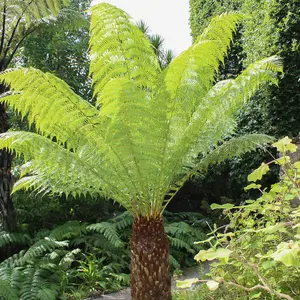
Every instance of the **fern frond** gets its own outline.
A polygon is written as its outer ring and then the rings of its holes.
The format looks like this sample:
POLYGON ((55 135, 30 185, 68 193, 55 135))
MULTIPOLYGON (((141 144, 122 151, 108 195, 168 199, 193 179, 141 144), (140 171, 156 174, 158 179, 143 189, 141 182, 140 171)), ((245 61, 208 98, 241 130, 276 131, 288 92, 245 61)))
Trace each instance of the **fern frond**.
POLYGON ((11 233, 3 231, 1 232, 0 233, 0 247, 3 247, 9 244, 22 244, 27 245, 25 244, 30 244, 31 240, 31 239, 27 234, 19 233, 11 233))
POLYGON ((182 239, 176 238, 169 236, 168 237, 170 244, 170 246, 176 249, 184 248, 185 249, 188 251, 190 251, 191 247, 191 245, 183 241, 182 239))
POLYGON ((126 228, 131 227, 131 226, 133 223, 133 218, 132 213, 131 213, 127 211, 110 220, 110 222, 114 223, 116 227, 117 230, 120 231, 126 228))
POLYGON ((169 255, 169 257, 170 267, 176 269, 180 269, 180 267, 181 267, 179 262, 177 261, 173 255, 169 255))
POLYGON ((100 222, 102 223, 93 224, 88 226, 87 229, 89 230, 98 232, 104 235, 107 239, 109 241, 116 247, 121 247, 123 246, 123 242, 121 240, 119 236, 119 233, 117 232, 115 224, 110 223, 106 222, 100 222))
POLYGON ((98 123, 97 119, 98 111, 86 101, 84 101, 72 91, 66 83, 57 77, 49 73, 44 73, 36 69, 31 68, 29 69, 22 68, 18 69, 10 69, 0 74, 0 79, 5 85, 9 86, 13 94, 3 98, 3 101, 13 107, 15 111, 21 113, 22 117, 27 117, 29 124, 34 124, 40 134, 54 138, 59 142, 75 150, 79 143, 78 136, 74 137, 74 133, 81 130, 86 125, 93 123, 98 123))
POLYGON ((86 233, 86 230, 87 224, 79 222, 80 221, 70 221, 60 226, 55 227, 51 232, 49 236, 49 238, 59 241, 60 240, 69 240, 72 238, 80 235, 86 233))
MULTIPOLYGON (((116 78, 125 78, 136 83, 140 88, 152 88, 157 79, 159 72, 159 64, 149 41, 140 30, 132 21, 128 14, 112 5, 106 3, 102 3, 91 8, 92 14, 91 20, 90 39, 91 59, 90 72, 92 76, 94 87, 94 95, 101 94, 102 90, 109 81, 116 78)), ((102 97, 99 101, 101 105, 106 104, 108 100, 102 97)))
MULTIPOLYGON (((223 136, 232 134, 234 130, 234 112, 260 88, 263 84, 270 83, 277 84, 277 73, 282 71, 282 62, 278 57, 274 56, 255 63, 251 65, 234 80, 222 81, 214 86, 201 101, 198 107, 194 112, 192 120, 187 127, 182 138, 177 144, 174 156, 181 157, 185 156, 184 165, 190 165, 196 159, 199 153, 208 153, 211 146, 216 146, 223 136), (187 151, 185 155, 180 151, 187 151)), ((177 162, 177 166, 182 165, 182 160, 177 162)))
POLYGON ((9 300, 17 300, 19 299, 16 293, 11 287, 8 281, 0 280, 0 299, 9 300))
POLYGON ((230 140, 225 142, 220 146, 215 149, 202 159, 201 160, 194 169, 197 170, 206 170, 210 164, 220 163, 230 158, 234 157, 238 157, 249 151, 252 151, 259 147, 261 147, 265 144, 269 143, 274 142, 274 138, 267 135, 259 134, 250 134, 246 135, 230 139, 230 140))

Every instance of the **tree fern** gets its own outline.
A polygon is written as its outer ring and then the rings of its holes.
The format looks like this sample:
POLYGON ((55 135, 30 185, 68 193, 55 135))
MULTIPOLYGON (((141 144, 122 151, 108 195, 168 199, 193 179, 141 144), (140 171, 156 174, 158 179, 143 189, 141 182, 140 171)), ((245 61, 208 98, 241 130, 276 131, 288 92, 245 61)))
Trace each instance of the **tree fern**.
MULTIPOLYGON (((238 14, 224 14, 215 18, 194 45, 177 57, 162 73, 149 41, 132 21, 126 13, 108 4, 101 4, 92 8, 91 31, 91 71, 97 103, 101 106, 100 111, 74 94, 66 84, 54 76, 34 69, 10 70, 0 75, 0 79, 14 91, 2 99, 34 124, 39 134, 13 132, 2 135, 0 146, 13 150, 18 154, 22 154, 29 163, 25 165, 23 177, 14 188, 33 188, 46 192, 50 191, 75 195, 89 193, 93 195, 100 194, 114 199, 136 214, 148 215, 152 211, 160 214, 164 208, 164 198, 170 189, 172 196, 189 176, 189 171, 184 167, 194 164, 199 153, 205 156, 209 151, 210 147, 217 144, 225 134, 231 134, 234 129, 233 113, 265 82, 277 83, 276 73, 281 70, 281 62, 276 56, 253 64, 234 80, 218 83, 212 87, 219 62, 225 57, 236 24, 242 17, 238 14), (174 185, 174 178, 182 178, 174 185)), ((257 136, 259 143, 268 142, 269 137, 257 136)))

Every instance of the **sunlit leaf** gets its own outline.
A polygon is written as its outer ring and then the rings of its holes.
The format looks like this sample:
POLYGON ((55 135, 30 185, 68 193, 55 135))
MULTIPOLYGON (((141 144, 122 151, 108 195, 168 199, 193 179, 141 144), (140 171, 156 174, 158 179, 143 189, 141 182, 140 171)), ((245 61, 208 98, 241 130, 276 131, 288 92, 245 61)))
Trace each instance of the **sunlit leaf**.
POLYGON ((269 170, 269 166, 267 164, 263 163, 262 163, 260 167, 255 170, 250 174, 248 176, 248 181, 251 181, 256 182, 257 180, 261 180, 264 174, 265 175, 269 170))
POLYGON ((183 288, 181 289, 189 288, 194 284, 198 282, 199 280, 196 278, 190 278, 192 279, 187 279, 182 281, 178 280, 177 279, 176 284, 177 288, 183 288))

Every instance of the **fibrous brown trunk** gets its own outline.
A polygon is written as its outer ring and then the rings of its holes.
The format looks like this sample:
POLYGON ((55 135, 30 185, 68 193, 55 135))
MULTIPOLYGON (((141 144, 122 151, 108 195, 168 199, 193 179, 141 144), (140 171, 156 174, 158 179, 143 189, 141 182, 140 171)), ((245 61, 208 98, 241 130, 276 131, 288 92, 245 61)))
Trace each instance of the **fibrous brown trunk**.
MULTIPOLYGON (((0 151, 0 216, 1 218, 0 229, 10 232, 15 229, 15 213, 11 197, 11 193, 13 178, 11 173, 11 169, 12 155, 4 149, 0 151)), ((0 103, 0 133, 6 132, 9 128, 8 117, 3 103, 0 103)), ((5 91, 4 87, 0 84, 0 94, 5 91)))
POLYGON ((171 281, 169 269, 169 242, 164 230, 164 223, 163 218, 160 217, 156 219, 148 219, 144 217, 139 217, 134 220, 132 237, 131 240, 131 292, 132 300, 171 300, 171 281))

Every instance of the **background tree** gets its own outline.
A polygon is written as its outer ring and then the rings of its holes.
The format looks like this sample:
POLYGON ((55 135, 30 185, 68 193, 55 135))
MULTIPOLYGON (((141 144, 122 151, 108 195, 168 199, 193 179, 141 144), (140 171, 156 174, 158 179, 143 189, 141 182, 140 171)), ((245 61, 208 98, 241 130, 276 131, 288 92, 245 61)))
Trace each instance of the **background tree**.
POLYGON ((171 49, 165 50, 163 47, 164 42, 164 38, 158 34, 152 34, 151 31, 150 27, 142 20, 141 20, 137 22, 137 25, 141 31, 145 34, 145 36, 149 39, 154 51, 158 58, 160 66, 163 69, 167 67, 174 58, 175 57, 174 53, 171 49))
MULTIPOLYGON (((67 0, 0 0, 1 11, 0 18, 1 27, 0 50, 0 71, 3 71, 9 67, 15 56, 23 41, 43 23, 51 21, 59 12, 63 5, 67 5, 67 0)), ((15 228, 14 211, 13 204, 11 200, 12 177, 11 172, 11 165, 12 157, 4 148, 0 153, 0 205, 1 227, 5 230, 11 231, 15 228)), ((9 128, 8 117, 6 111, 5 106, 2 102, 0 105, 0 132, 6 132, 9 128)), ((0 91, 2 94, 5 90, 3 85, 0 85, 0 91)))
POLYGON ((186 180, 198 171, 204 171, 211 162, 219 162, 234 155, 238 155, 271 139, 264 135, 250 135, 232 139, 218 146, 223 136, 232 134, 235 130, 234 113, 264 82, 277 83, 276 74, 282 69, 280 60, 275 56, 253 63, 234 80, 221 81, 214 85, 215 71, 226 54, 236 23, 242 18, 237 14, 224 14, 214 19, 193 46, 173 60, 166 69, 162 72, 157 58, 149 41, 126 13, 109 4, 103 3, 92 8, 90 38, 91 72, 96 102, 96 107, 83 100, 72 91, 67 84, 53 75, 34 69, 18 69, 5 72, 0 77, 13 91, 3 99, 28 119, 29 123, 34 122, 38 133, 24 132, 9 132, 1 135, 0 146, 23 154, 26 162, 22 172, 23 178, 15 185, 14 190, 24 188, 38 190, 42 193, 50 192, 77 195, 89 193, 93 196, 101 195, 115 200, 132 213, 134 218, 131 246, 131 276, 132 296, 133 300, 171 299, 171 288, 169 270, 169 247, 163 224, 162 212, 186 180))
MULTIPOLYGON (((207 24, 213 16, 231 10, 237 10, 245 13, 248 17, 238 29, 231 53, 225 60, 224 66, 220 68, 220 78, 226 78, 232 75, 236 76, 241 68, 247 66, 256 60, 271 55, 278 54, 284 58, 285 74, 279 85, 279 89, 269 86, 258 92, 237 114, 237 134, 260 133, 266 133, 278 138, 286 135, 297 136, 300 131, 299 117, 300 113, 300 93, 298 80, 300 63, 299 46, 300 40, 299 36, 300 20, 299 16, 300 4, 299 0, 291 1, 282 0, 270 1, 255 1, 251 0, 241 1, 222 0, 218 2, 207 0, 190 0, 190 24, 194 41, 198 34, 207 24)), ((193 192, 192 198, 198 198, 205 199, 209 202, 217 202, 227 201, 229 197, 238 204, 249 196, 242 192, 242 187, 246 185, 247 175, 263 161, 268 159, 268 153, 260 151, 255 153, 249 153, 241 158, 231 160, 219 167, 210 170, 209 175, 193 183, 189 182, 188 190, 193 192)), ((264 185, 268 186, 277 180, 278 168, 273 168, 273 172, 269 173, 264 179, 264 185)), ((192 203, 194 208, 200 210, 196 203, 192 203)), ((180 207, 180 198, 177 202, 180 207)))

